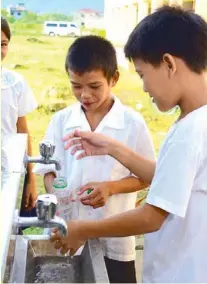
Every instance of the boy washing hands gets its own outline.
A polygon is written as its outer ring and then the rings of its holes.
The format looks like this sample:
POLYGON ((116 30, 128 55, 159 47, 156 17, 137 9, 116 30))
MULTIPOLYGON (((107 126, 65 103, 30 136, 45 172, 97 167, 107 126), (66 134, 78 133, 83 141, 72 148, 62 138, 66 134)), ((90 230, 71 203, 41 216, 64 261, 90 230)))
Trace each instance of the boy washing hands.
MULTIPOLYGON (((54 115, 49 125, 45 138, 47 140, 52 140, 56 146, 54 156, 60 159, 62 165, 62 169, 60 175, 67 179, 68 187, 75 194, 73 195, 76 200, 72 205, 72 219, 91 220, 100 220, 118 213, 124 212, 134 208, 136 201, 137 191, 147 187, 147 183, 142 181, 121 164, 111 157, 105 156, 88 157, 82 160, 77 160, 75 156, 64 150, 64 146, 63 137, 68 134, 73 133, 74 130, 83 130, 106 135, 123 143, 137 153, 149 159, 155 159, 152 142, 145 122, 141 115, 133 110, 123 105, 118 98, 111 93, 111 88, 115 86, 119 78, 119 75, 115 50, 111 43, 101 37, 93 36, 86 36, 77 39, 70 47, 66 58, 66 70, 69 75, 72 91, 79 102, 62 110, 54 115)), ((111 283, 136 283, 135 260, 135 237, 126 237, 124 238, 116 238, 110 239, 104 238, 100 240, 104 251, 106 266, 111 283)), ((53 181, 56 176, 56 172, 54 166, 36 165, 35 172, 44 176, 45 187, 47 192, 52 192, 52 187, 53 181)))

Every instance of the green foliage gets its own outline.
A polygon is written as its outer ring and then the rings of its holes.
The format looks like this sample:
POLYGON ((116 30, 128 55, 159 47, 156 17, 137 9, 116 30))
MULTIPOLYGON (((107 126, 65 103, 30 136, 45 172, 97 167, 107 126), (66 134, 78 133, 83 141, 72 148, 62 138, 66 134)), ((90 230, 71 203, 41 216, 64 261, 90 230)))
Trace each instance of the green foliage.
POLYGON ((93 28, 93 29, 82 28, 82 34, 87 34, 89 33, 95 35, 100 36, 104 38, 106 38, 106 30, 104 29, 97 29, 93 28))
POLYGON ((10 25, 11 31, 12 31, 12 35, 36 36, 40 36, 42 32, 43 28, 42 24, 25 23, 25 22, 17 20, 15 20, 13 24, 10 25))
POLYGON ((50 20, 59 21, 72 21, 72 16, 70 15, 66 15, 58 13, 44 14, 37 14, 33 12, 26 12, 20 19, 16 19, 15 17, 9 15, 6 9, 1 9, 1 15, 5 17, 8 21, 10 25, 12 33, 12 35, 35 35, 40 36, 42 32, 43 28, 43 23, 46 21, 52 21, 50 20))
POLYGON ((9 15, 6 9, 1 9, 1 16, 5 17, 9 23, 14 23, 15 22, 15 18, 14 17, 9 15))
POLYGON ((8 16, 8 13, 6 9, 1 9, 1 16, 6 17, 8 16))
POLYGON ((34 23, 38 23, 38 15, 36 13, 32 12, 26 12, 21 18, 17 20, 18 22, 31 24, 34 23))
POLYGON ((45 21, 69 21, 69 22, 73 20, 71 19, 73 19, 71 15, 66 15, 58 13, 52 13, 50 14, 46 14, 40 15, 39 14, 38 19, 42 24, 45 21))
POLYGON ((60 14, 60 13, 42 14, 37 14, 32 12, 28 12, 18 21, 25 23, 35 23, 42 24, 46 21, 70 21, 72 20, 72 16, 68 15, 60 14))

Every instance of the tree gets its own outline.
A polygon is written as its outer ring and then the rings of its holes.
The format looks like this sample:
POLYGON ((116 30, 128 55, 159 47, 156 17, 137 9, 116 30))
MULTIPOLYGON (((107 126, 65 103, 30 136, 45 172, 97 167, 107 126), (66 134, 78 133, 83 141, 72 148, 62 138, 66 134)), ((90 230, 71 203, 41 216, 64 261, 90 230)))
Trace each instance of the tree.
POLYGON ((9 23, 14 23, 16 19, 12 16, 10 15, 9 14, 7 10, 5 9, 1 9, 1 16, 5 17, 9 23))
POLYGON ((8 13, 6 9, 1 9, 1 16, 5 17, 5 19, 8 15, 8 13))
POLYGON ((38 19, 43 22, 46 21, 72 21, 72 17, 71 15, 67 15, 58 13, 52 13, 50 14, 43 14, 38 16, 38 19))
POLYGON ((36 23, 38 18, 37 14, 32 12, 27 12, 21 17, 23 18, 19 19, 20 22, 29 23, 36 23))

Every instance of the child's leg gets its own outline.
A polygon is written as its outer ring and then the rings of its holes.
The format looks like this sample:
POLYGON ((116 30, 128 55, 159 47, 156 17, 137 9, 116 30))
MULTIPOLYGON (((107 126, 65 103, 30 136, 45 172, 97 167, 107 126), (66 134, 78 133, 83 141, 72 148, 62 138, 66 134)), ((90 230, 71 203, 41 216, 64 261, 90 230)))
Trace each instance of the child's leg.
POLYGON ((107 258, 108 257, 103 258, 105 259, 106 268, 107 270, 110 283, 137 283, 136 278, 135 261, 119 261, 107 258))

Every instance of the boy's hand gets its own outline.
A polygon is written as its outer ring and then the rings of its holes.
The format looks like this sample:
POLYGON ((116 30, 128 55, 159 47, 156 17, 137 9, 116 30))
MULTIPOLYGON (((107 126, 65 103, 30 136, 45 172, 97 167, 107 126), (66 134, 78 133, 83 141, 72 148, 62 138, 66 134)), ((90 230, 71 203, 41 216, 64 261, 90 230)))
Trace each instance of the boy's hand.
POLYGON ((114 146, 112 145, 116 142, 114 140, 110 138, 99 133, 90 132, 75 130, 74 132, 69 134, 64 137, 63 136, 63 141, 65 141, 65 147, 64 147, 66 150, 73 146, 72 151, 71 149, 71 154, 74 155, 77 151, 82 150, 82 151, 78 156, 77 154, 77 159, 80 159, 87 156, 104 155, 108 155, 110 152, 110 148, 114 146))
POLYGON ((24 198, 24 208, 27 212, 28 211, 34 208, 35 206, 36 201, 37 197, 36 184, 35 178, 31 178, 31 179, 28 183, 26 187, 26 192, 24 198))
POLYGON ((91 206, 95 209, 101 207, 105 205, 108 199, 111 194, 110 187, 110 183, 108 182, 91 182, 82 187, 78 193, 78 195, 82 195, 82 194, 90 189, 92 190, 91 193, 90 193, 85 196, 80 198, 80 202, 81 201, 83 205, 87 205, 91 206))
POLYGON ((77 250, 85 243, 87 239, 83 237, 83 233, 81 233, 79 229, 82 227, 82 221, 70 221, 68 224, 67 228, 68 230, 68 236, 64 237, 61 234, 58 229, 54 229, 52 234, 51 237, 51 242, 53 242, 56 249, 60 249, 61 254, 66 254, 69 250, 70 254, 70 255, 74 255, 77 250))

